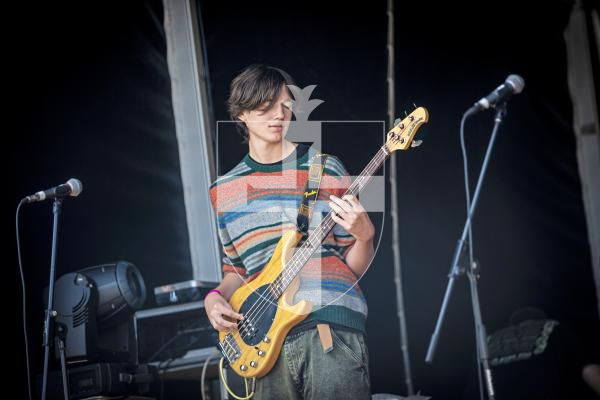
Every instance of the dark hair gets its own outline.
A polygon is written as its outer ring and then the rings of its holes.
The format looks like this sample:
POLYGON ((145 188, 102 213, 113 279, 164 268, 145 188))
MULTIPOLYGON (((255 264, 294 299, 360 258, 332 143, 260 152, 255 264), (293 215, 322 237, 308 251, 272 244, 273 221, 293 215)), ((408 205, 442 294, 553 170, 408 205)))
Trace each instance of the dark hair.
POLYGON ((226 102, 226 106, 230 116, 231 120, 236 122, 236 127, 245 140, 248 141, 248 132, 245 124, 238 117, 245 111, 255 110, 263 104, 267 102, 270 108, 275 102, 282 88, 288 89, 286 85, 295 85, 293 78, 286 72, 278 68, 262 64, 254 64, 247 67, 238 74, 231 82, 229 96, 226 102))

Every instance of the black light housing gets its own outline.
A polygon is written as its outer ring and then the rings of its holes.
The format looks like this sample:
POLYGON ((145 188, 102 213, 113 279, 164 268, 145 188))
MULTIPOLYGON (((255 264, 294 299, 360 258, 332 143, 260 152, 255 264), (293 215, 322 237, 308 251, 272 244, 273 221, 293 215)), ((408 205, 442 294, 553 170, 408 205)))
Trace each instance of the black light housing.
POLYGON ((143 278, 139 270, 131 263, 124 261, 120 261, 116 263, 99 265, 81 270, 78 272, 86 276, 94 282, 98 295, 98 302, 96 314, 96 319, 101 327, 120 321, 142 307, 146 300, 146 289, 143 278))
POLYGON ((124 260, 113 263, 100 265, 63 275, 56 283, 54 304, 55 302, 57 332, 61 332, 64 337, 67 362, 110 361, 126 361, 131 357, 127 354, 130 338, 127 332, 130 324, 129 317, 144 305, 146 298, 146 288, 142 275, 136 266, 124 260))

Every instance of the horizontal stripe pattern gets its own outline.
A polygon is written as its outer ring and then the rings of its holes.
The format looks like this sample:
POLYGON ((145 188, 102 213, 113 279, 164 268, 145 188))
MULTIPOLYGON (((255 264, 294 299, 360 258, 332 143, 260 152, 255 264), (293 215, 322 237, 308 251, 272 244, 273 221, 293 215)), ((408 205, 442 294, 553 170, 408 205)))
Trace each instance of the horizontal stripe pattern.
MULTIPOLYGON (((308 173, 309 164, 316 150, 300 144, 295 152, 280 163, 268 164, 257 163, 248 155, 228 173, 220 177, 210 187, 210 198, 217 217, 218 230, 225 256, 223 260, 223 273, 237 272, 248 280, 256 276, 269 261, 279 240, 285 232, 296 229, 296 219, 308 173)), ((356 314, 366 318, 367 312, 366 301, 354 274, 346 264, 344 256, 356 240, 337 224, 327 237, 300 274, 301 284, 295 300, 310 300, 315 310, 333 303, 336 316, 332 322, 352 320, 352 326, 365 325, 356 321, 356 314), (346 312, 350 315, 337 315, 346 312)), ((331 194, 341 197, 351 182, 346 169, 337 157, 329 156, 326 161, 318 198, 311 224, 311 229, 317 226, 323 216, 330 211, 328 203, 331 194)), ((332 311, 314 315, 332 315, 332 311)))

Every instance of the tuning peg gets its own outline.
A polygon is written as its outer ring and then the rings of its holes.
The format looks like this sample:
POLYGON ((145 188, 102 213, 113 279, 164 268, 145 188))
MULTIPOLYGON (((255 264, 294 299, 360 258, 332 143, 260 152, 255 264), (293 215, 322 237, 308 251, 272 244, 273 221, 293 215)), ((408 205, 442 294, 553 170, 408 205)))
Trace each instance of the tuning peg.
POLYGON ((421 140, 413 140, 411 144, 411 147, 417 147, 421 145, 423 141, 421 140))
POLYGON ((408 117, 408 115, 406 111, 404 111, 405 117, 408 117))
POLYGON ((396 120, 395 118, 394 125, 395 126, 397 126, 401 121, 400 117, 399 119, 398 117, 396 120))
POLYGON ((416 110, 418 108, 414 102, 413 105, 416 110))

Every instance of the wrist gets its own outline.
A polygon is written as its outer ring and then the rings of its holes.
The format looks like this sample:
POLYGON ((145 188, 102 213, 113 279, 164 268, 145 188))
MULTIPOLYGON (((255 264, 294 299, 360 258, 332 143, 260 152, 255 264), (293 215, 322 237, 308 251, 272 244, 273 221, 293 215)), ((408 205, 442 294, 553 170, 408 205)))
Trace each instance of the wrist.
POLYGON ((213 293, 220 295, 222 297, 224 297, 222 292, 218 289, 212 289, 205 295, 204 300, 205 300, 213 293))
POLYGON ((373 244, 374 234, 370 234, 370 235, 363 237, 355 237, 356 241, 363 244, 373 244))

